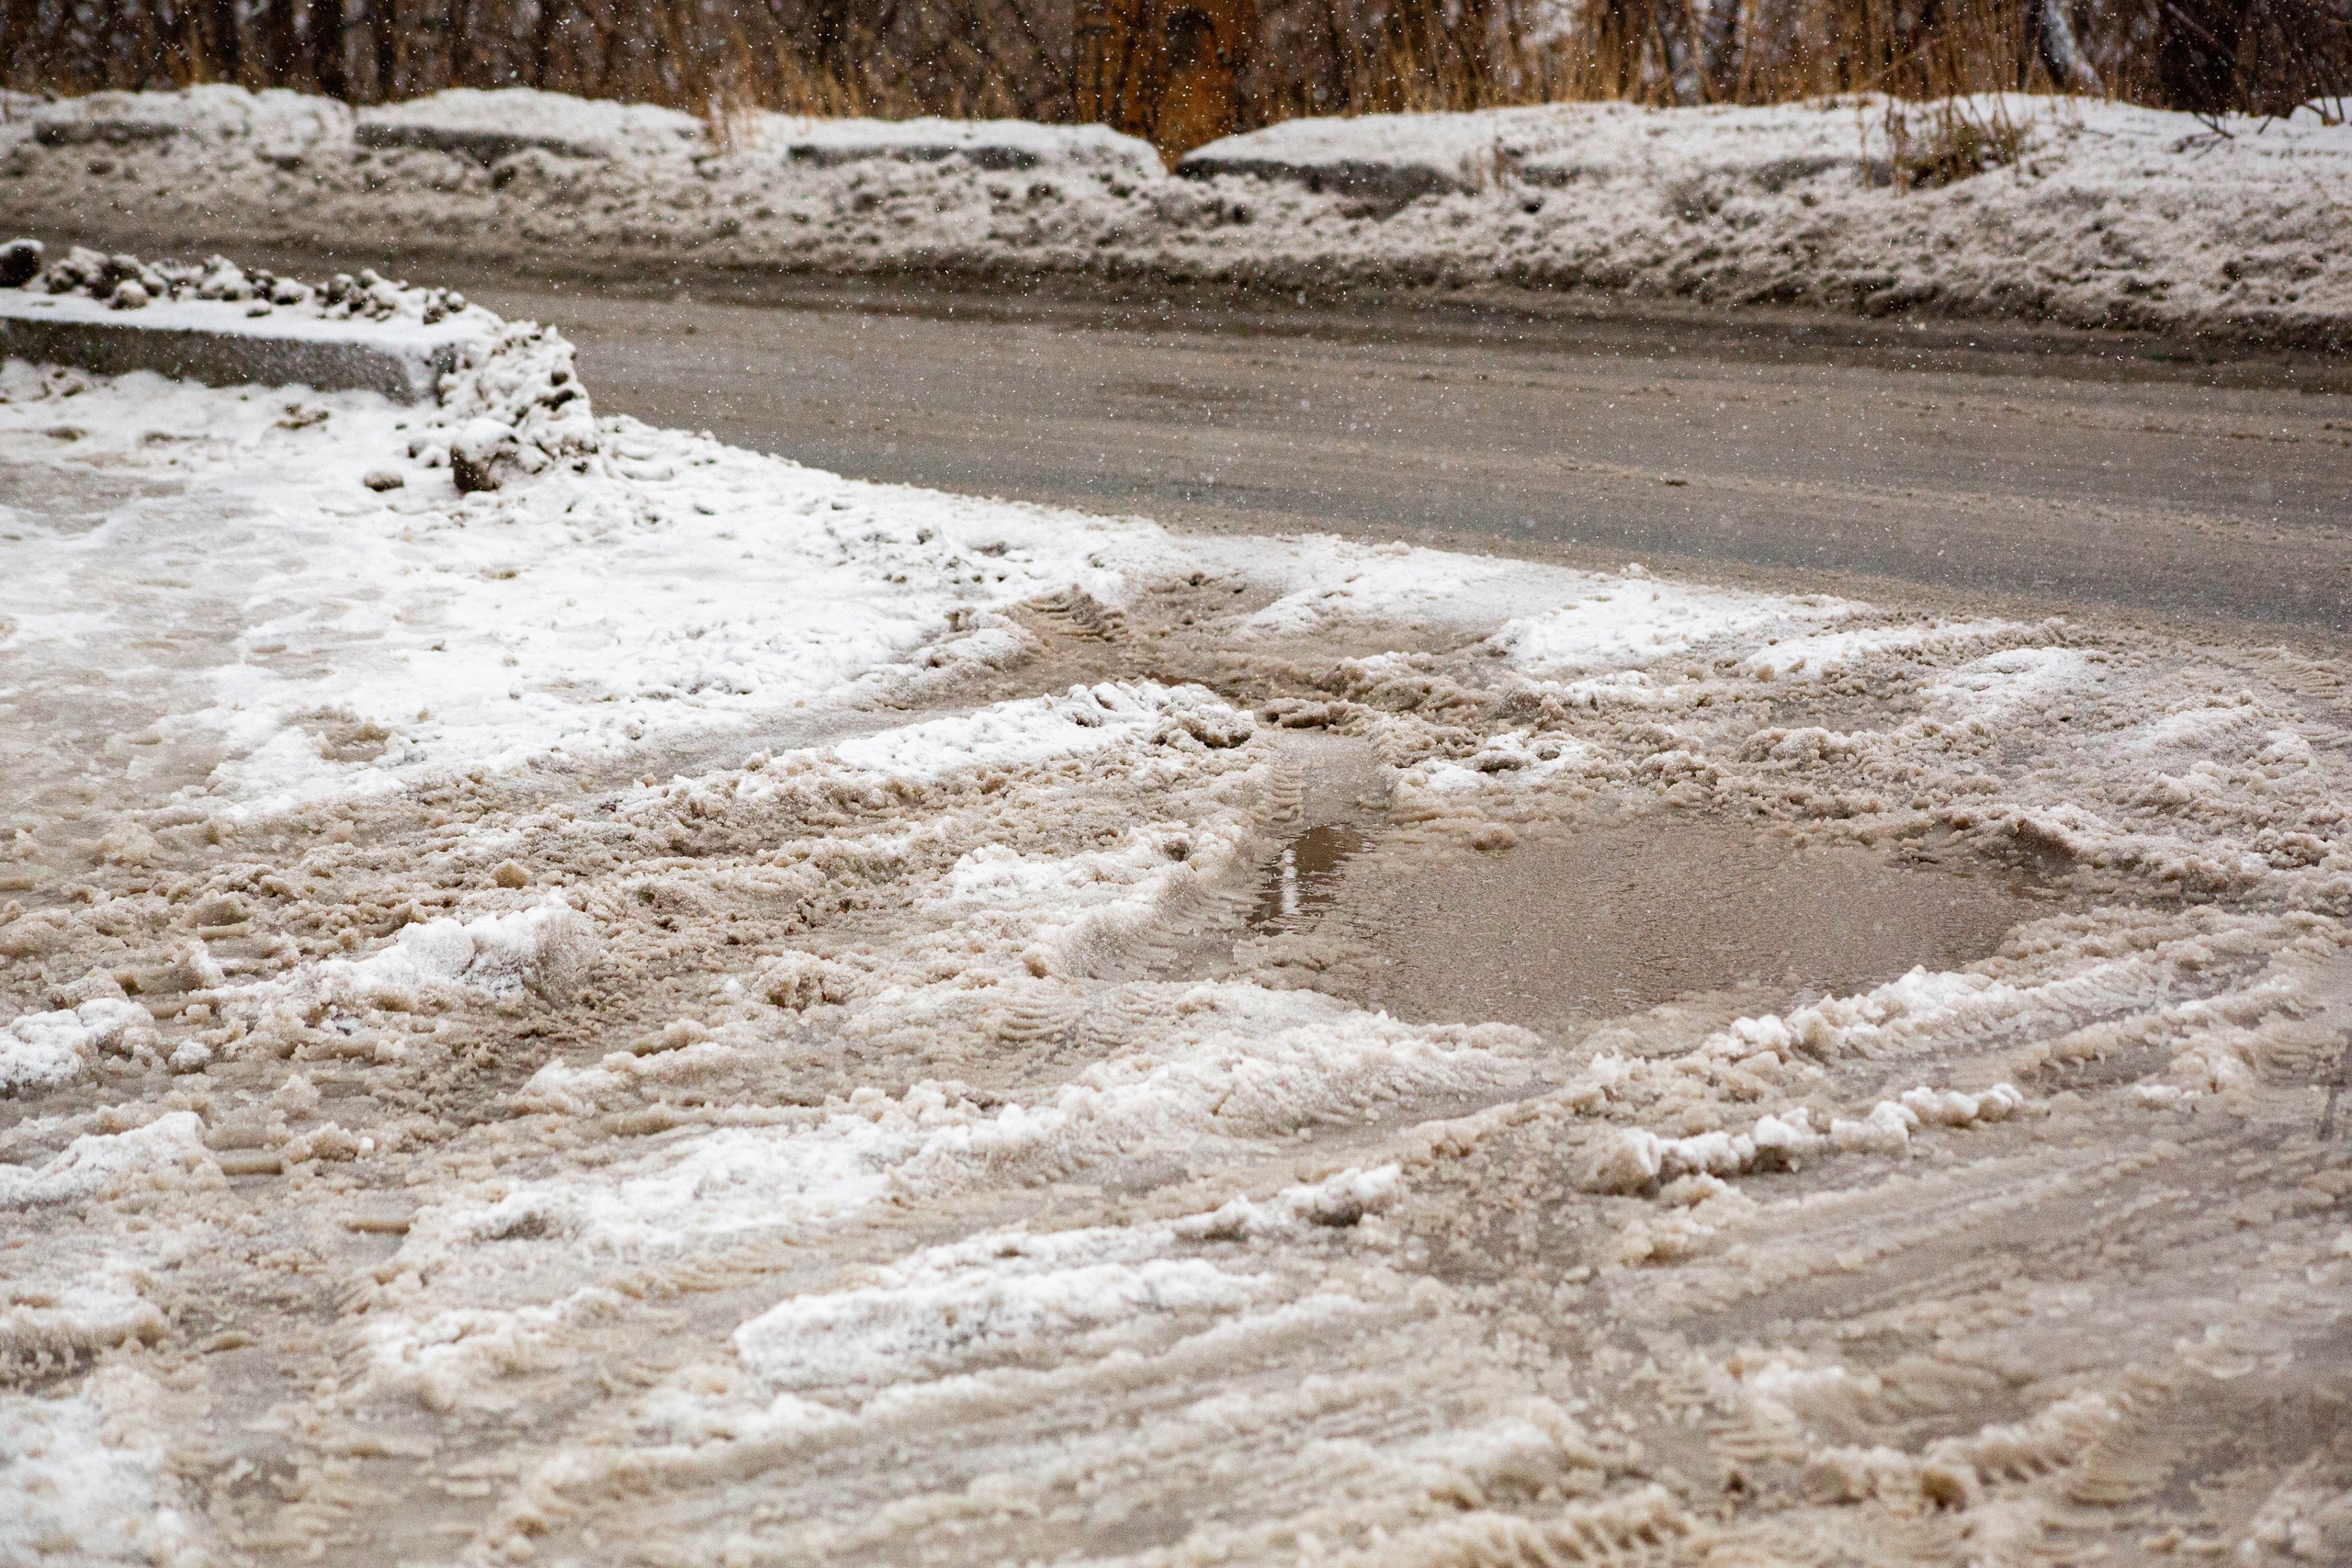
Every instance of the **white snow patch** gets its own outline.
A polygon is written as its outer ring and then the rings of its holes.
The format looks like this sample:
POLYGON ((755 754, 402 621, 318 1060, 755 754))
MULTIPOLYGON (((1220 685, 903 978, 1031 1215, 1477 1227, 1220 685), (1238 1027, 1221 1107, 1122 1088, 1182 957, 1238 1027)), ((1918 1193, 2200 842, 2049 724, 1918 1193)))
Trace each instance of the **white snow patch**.
POLYGON ((2020 648, 1993 654, 1953 670, 1928 689, 1929 700, 1958 718, 1991 722, 2064 697, 2092 694, 2105 682, 2100 670, 2080 650, 2063 648, 2020 648))
POLYGON ((63 1152, 37 1168, 0 1165, 0 1208, 27 1208, 111 1193, 147 1177, 176 1181, 176 1175, 217 1168, 204 1144, 201 1121, 193 1111, 170 1111, 143 1126, 118 1134, 91 1134, 75 1138, 63 1152))
POLYGON ((1814 680, 1836 674, 1852 662, 1893 654, 1928 651, 1941 652, 2022 630, 2017 623, 1989 621, 1850 629, 1780 638, 1743 659, 1739 671, 1752 676, 1768 672, 1775 679, 1814 680))
POLYGON ((14 1563, 138 1564, 144 1568, 198 1568, 210 1560, 200 1541, 198 1524, 165 1469, 164 1446, 159 1434, 130 1432, 85 1394, 42 1397, 0 1393, 0 1559, 14 1563))
POLYGON ((73 1009, 21 1015, 0 1028, 0 1095, 26 1089, 48 1088, 72 1081, 89 1069, 103 1048, 120 1043, 128 1031, 152 1029, 153 1020, 145 1008, 126 1000, 101 997, 73 1009))
POLYGON ((619 103, 519 87, 493 90, 454 88, 404 102, 364 107, 356 115, 356 139, 362 147, 413 147, 475 157, 486 164, 533 147, 571 158, 671 157, 698 150, 706 135, 702 123, 688 114, 653 105, 619 103))
POLYGON ((1035 169, 1095 169, 1128 179, 1157 182, 1166 178, 1158 155, 1149 143, 1099 124, 1053 125, 1010 119, 967 121, 926 118, 899 120, 800 118, 763 113, 749 122, 752 137, 760 148, 781 152, 789 164, 826 169, 876 158, 926 164, 957 157, 978 169, 992 172, 1035 169))
POLYGON ((835 1388, 938 1376, 983 1361, 1059 1346, 1056 1342, 1146 1315, 1196 1317, 1241 1310, 1265 1296, 1267 1280, 1228 1272, 1200 1258, 1169 1258, 1166 1231, 1101 1229, 1042 1235, 1000 1235, 936 1248, 882 1271, 877 1284, 852 1291, 793 1297, 735 1330, 734 1344, 743 1361, 781 1390, 835 1388))
POLYGON ((568 1001, 579 989, 602 946, 591 921, 560 899, 551 897, 530 908, 464 921, 444 917, 402 927, 394 944, 360 961, 330 960, 317 966, 316 985, 323 994, 376 999, 408 996, 436 984, 459 984, 497 995, 514 995, 527 988, 560 1002, 568 1001))
POLYGON ((1201 687, 1107 682, 1072 688, 1063 696, 1023 699, 993 705, 964 716, 930 720, 839 743, 833 753, 850 767, 907 779, 929 779, 968 768, 1033 763, 1091 751, 1148 736, 1167 716, 1195 714, 1247 735, 1250 721, 1201 687))
POLYGON ((1809 634, 1867 607, 1822 595, 1798 598, 1744 593, 1643 577, 1597 580, 1570 604, 1506 624, 1490 640, 1516 665, 1539 677, 1553 678, 1640 668, 1657 660, 1733 641, 1809 634))

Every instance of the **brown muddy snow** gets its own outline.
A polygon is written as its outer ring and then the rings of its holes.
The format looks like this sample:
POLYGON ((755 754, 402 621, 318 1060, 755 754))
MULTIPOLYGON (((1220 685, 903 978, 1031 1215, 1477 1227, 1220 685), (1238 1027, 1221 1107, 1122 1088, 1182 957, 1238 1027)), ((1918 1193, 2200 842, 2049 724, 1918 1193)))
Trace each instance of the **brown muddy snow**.
MULTIPOLYGON (((2352 1551, 2352 1401, 2341 1309, 2352 1269, 2352 1158, 2321 1123, 2352 1032, 2350 714, 2333 669, 2268 651, 2188 647, 2075 626, 1950 625, 1811 601, 1820 629, 1680 632, 1672 651, 1532 674, 1486 626, 1383 617, 1362 558, 1343 582, 1192 540, 1199 565, 1044 592, 984 626, 989 657, 922 662, 862 709, 769 716, 752 738, 670 730, 596 765, 456 769, 267 813, 159 802, 102 741, 74 752, 74 822, 20 796, 0 848, 0 1039, 28 1075, 0 1095, 0 1543, 28 1562, 2006 1563, 2339 1561, 2352 1551), (1271 606, 1355 586, 1338 630, 1264 621, 1271 606)), ((1591 613, 1657 617, 1732 604, 1629 575, 1591 613)), ((1631 644, 1554 617, 1546 659, 1631 644)), ((306 743, 365 750, 358 711, 306 721, 306 743)))

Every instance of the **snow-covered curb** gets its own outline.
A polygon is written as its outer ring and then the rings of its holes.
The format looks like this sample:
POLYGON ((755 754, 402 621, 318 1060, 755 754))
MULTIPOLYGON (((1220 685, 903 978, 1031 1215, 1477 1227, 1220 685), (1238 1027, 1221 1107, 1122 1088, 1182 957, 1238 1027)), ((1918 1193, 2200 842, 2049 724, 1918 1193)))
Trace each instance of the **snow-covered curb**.
POLYGON ((1287 123, 1200 148, 1171 175, 1144 144, 1095 127, 744 117, 717 138, 684 114, 525 91, 458 92, 356 115, 340 105, 281 93, 208 86, 175 95, 101 94, 49 106, 0 131, 0 223, 71 231, 96 225, 177 243, 324 243, 572 269, 658 267, 978 279, 1040 276, 1305 290, 1462 288, 1600 291, 1640 298, 2003 318, 2315 345, 2343 342, 2352 320, 2352 255, 2340 242, 2352 199, 2352 129, 2312 117, 2217 124, 2119 105, 2020 97, 1973 101, 1951 113, 2021 131, 2018 160, 1942 186, 1898 190, 1899 128, 1914 152, 1936 137, 1934 105, 1892 114, 1884 101, 1677 110, 1597 104, 1287 123))
POLYGON ((149 262, 80 247, 46 265, 40 243, 20 238, 0 246, 0 355, 111 375, 145 370, 221 387, 251 384, 379 392, 399 403, 429 402, 503 328, 499 318, 447 290, 409 288, 366 271, 316 287, 262 272, 250 274, 221 256, 196 265, 149 262))
POLYGON ((69 365, 107 375, 147 370, 221 386, 253 383, 375 391, 403 404, 431 400, 442 378, 456 370, 469 332, 458 324, 403 331, 360 323, 294 320, 249 321, 243 308, 216 301, 173 301, 130 315, 78 297, 51 298, 0 290, 0 352, 28 361, 69 365))

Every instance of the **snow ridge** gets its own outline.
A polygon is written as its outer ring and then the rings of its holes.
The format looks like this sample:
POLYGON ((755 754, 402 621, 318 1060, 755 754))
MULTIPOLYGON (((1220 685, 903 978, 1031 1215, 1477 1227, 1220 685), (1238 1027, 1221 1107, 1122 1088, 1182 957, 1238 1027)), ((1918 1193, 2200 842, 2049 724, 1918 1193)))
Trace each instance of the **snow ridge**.
POLYGON ((720 139, 686 115, 522 90, 458 91, 359 115, 293 95, 207 86, 178 94, 99 94, 45 107, 0 132, 0 222, 72 227, 100 220, 151 233, 381 247, 489 261, 670 268, 689 254, 707 266, 829 274, 1132 277, 1329 294, 1358 288, 1575 289, 1670 299, 2009 319, 2323 345, 2341 341, 2352 316, 2352 255, 2336 241, 2352 188, 2352 129, 2316 114, 2221 125, 2130 106, 2011 95, 1907 107, 1873 97, 1770 107, 1660 110, 1607 103, 1285 123, 1200 148, 1170 175, 1143 143, 1092 127, 742 118, 720 139), (1945 185, 1911 184, 1900 175, 1941 116, 2014 130, 2015 157, 1945 185), (86 167, 95 142, 132 179, 94 183, 86 167))

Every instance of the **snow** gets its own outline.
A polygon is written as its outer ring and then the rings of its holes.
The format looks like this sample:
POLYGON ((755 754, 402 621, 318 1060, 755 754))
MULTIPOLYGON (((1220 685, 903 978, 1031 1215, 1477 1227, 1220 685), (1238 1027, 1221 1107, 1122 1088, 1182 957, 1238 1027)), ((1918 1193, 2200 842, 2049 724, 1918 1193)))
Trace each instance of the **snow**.
POLYGON ((383 348, 410 350, 422 359, 475 338, 487 313, 477 310, 430 327, 414 321, 389 323, 362 319, 336 319, 274 310, 256 319, 245 303, 200 299, 159 300, 130 312, 82 295, 44 295, 20 291, 0 291, 0 334, 6 321, 58 321, 162 331, 233 334, 243 337, 337 344, 362 344, 383 348))
POLYGON ((71 1081, 87 1070, 101 1049, 120 1045, 130 1030, 151 1028, 147 1010, 125 1000, 99 998, 73 1009, 20 1015, 0 1028, 0 1095, 26 1089, 47 1088, 71 1081))
POLYGON ((192 1112, 175 1110, 143 1126, 116 1134, 93 1134, 75 1138, 63 1153, 35 1170, 0 1165, 0 1209, 27 1209, 107 1193, 153 1175, 168 1180, 165 1172, 200 1170, 212 1163, 204 1145, 199 1119, 192 1112))
POLYGON ((582 98, 528 88, 485 90, 458 87, 413 100, 358 110, 354 131, 358 146, 379 148, 411 146, 460 153, 489 164, 529 148, 573 158, 656 156, 701 142, 704 126, 692 116, 654 106, 582 98))
POLYGON ((833 753, 850 766, 904 779, 932 779, 949 772, 994 764, 1030 763, 1095 750, 1148 734, 1172 716, 1200 716, 1245 738, 1250 722, 1201 687, 1129 686, 1104 682, 1092 687, 1073 687, 1065 696, 1033 698, 989 706, 966 716, 928 721, 838 743, 833 753))
POLYGON ((1508 623, 1489 639, 1514 665, 1548 679, 1640 668, 1661 659, 1702 651, 1724 639, 1810 633, 1867 607, 1826 597, 1791 598, 1734 593, 1638 578, 1612 581, 1600 580, 1573 603, 1508 623))
POLYGON ((96 143, 119 147, 186 137, 209 141, 247 143, 258 156, 279 159, 297 157, 311 145, 347 139, 353 123, 352 110, 339 100, 277 88, 253 93, 240 87, 207 84, 169 94, 104 91, 35 106, 30 113, 12 115, 5 131, 49 146, 80 146, 96 143))
MULTIPOLYGON (((60 330, 146 340, 119 344, 133 365, 169 354, 213 381, 243 379, 254 372, 254 355, 248 353, 232 359, 220 352, 225 345, 328 351, 285 360, 286 375, 326 385, 365 385, 398 392, 403 402, 429 401, 440 377, 453 367, 472 330, 465 321, 382 331, 376 323, 275 314, 254 321, 253 306, 206 299, 163 299, 130 308, 77 296, 24 296, 0 290, 0 346, 28 356, 40 353, 41 334, 60 330)), ((144 289, 127 283, 118 300, 135 289, 143 301, 144 289)))
POLYGON ((959 156, 974 168, 989 171, 1048 168, 1101 169, 1129 179, 1156 179, 1162 174, 1159 159, 1149 144, 1101 125, 1050 126, 1018 120, 958 121, 927 118, 901 120, 794 118, 762 115, 751 123, 763 149, 778 149, 790 163, 827 168, 876 159, 927 164, 959 156))
POLYGON ((394 997, 408 998, 438 983, 468 986, 493 995, 512 996, 526 989, 561 1003, 576 994, 597 953, 598 941, 593 925, 557 897, 526 909, 464 921, 443 918, 403 927, 392 946, 357 962, 330 961, 319 970, 320 988, 330 995, 355 995, 379 1003, 394 997))
MULTIPOLYGON (((1156 526, 854 482, 678 432, 596 417, 560 334, 462 306, 468 336, 431 412, 413 416, 365 392, 285 396, 204 389, 148 376, 58 379, 15 362, 0 373, 0 434, 77 475, 96 467, 165 488, 87 529, 33 525, 0 589, 14 659, 50 662, 78 648, 132 647, 156 624, 206 626, 206 637, 146 694, 161 701, 122 722, 224 752, 192 795, 245 811, 397 789, 424 777, 542 761, 577 769, 663 739, 736 728, 1005 661, 1023 647, 1002 609, 1073 584, 1115 607, 1134 577, 1204 561, 1269 583, 1279 592, 1242 629, 1249 637, 1303 636, 1337 619, 1401 617, 1486 633, 1500 614, 1529 613, 1504 634, 1525 660, 1636 666, 1697 639, 1853 614, 1855 606, 1759 598, 1417 549, 1325 540, 1173 542, 1156 526), (176 551, 185 575, 126 599, 100 589, 128 552, 176 551)), ((1213 747, 1245 739, 1249 723, 1198 690, 1098 688, 844 742, 844 759, 910 778, 986 761, 1034 761, 1173 725, 1213 747)), ((386 317, 316 323, 400 343, 431 291, 408 290, 386 317)), ((251 325, 278 332, 288 311, 251 325)), ((64 760, 27 754, 35 772, 64 760)), ((178 300, 140 315, 198 308, 178 300)))
POLYGON ((718 140, 684 115, 517 90, 458 91, 359 115, 284 94, 205 86, 176 95, 102 94, 43 107, 26 124, 0 128, 0 223, 73 229, 87 221, 202 241, 399 247, 481 260, 607 266, 775 268, 848 275, 919 270, 982 279, 1043 273, 1312 290, 1513 286, 1714 302, 1759 301, 2321 344, 2337 341, 2352 309, 2352 257, 2335 242, 2352 184, 2352 128, 2317 115, 2216 122, 2111 103, 2016 96, 1903 107, 1874 97, 1757 107, 1660 108, 1577 103, 1457 114, 1292 120, 1197 150, 1169 175, 1144 145, 1095 127, 742 117, 718 140), (1895 188, 1894 119, 1919 144, 1941 113, 2021 130, 2020 160, 1941 187, 1895 188), (92 141, 131 178, 95 182, 86 168, 92 141))
MULTIPOLYGON (((868 674, 907 680, 952 613, 992 609, 1069 581, 1106 530, 1102 523, 850 481, 626 421, 591 424, 584 398, 551 412, 526 408, 516 450, 538 460, 540 483, 460 497, 452 486, 442 434, 368 393, 322 394, 310 402, 327 417, 298 425, 283 396, 216 392, 134 375, 59 398, 19 363, 0 386, 0 432, 21 449, 56 451, 46 433, 73 419, 69 466, 99 463, 167 485, 176 495, 123 508, 89 531, 38 527, 13 553, 0 607, 15 626, 10 657, 46 660, 183 619, 198 602, 227 609, 200 666, 174 673, 180 693, 141 721, 216 732, 232 750, 207 787, 265 807, 334 794, 379 791, 428 772, 614 754, 656 735, 691 733, 830 699, 868 674), (186 549, 187 579, 132 605, 91 591, 126 551, 186 549), (323 755, 319 716, 334 714, 367 758, 323 755), (362 480, 388 468, 403 485, 379 492, 362 480)), ((476 378, 444 399, 447 418, 500 400, 476 378)))
POLYGON ((777 1389, 842 1388, 935 1377, 1059 1338, 1110 1327, 1143 1314, 1205 1316, 1241 1310, 1264 1297, 1266 1281, 1229 1273, 1204 1258, 1170 1257, 1170 1233, 1163 1229, 982 1236, 924 1253, 883 1271, 876 1284, 846 1292, 792 1298, 735 1329, 733 1342, 741 1359, 777 1389))
POLYGON ((140 1430, 147 1423, 111 1416, 96 1400, 78 1394, 45 1398, 12 1392, 0 1394, 0 1557, 14 1562, 68 1561, 80 1564, 137 1564, 143 1568, 201 1568, 209 1559, 199 1544, 198 1528, 167 1468, 163 1434, 140 1430))
POLYGON ((2028 630, 2015 622, 1988 621, 1857 629, 1779 637, 1740 662, 1743 672, 1770 679, 1815 681, 1840 673, 1850 663, 1898 652, 1919 650, 1948 651, 1969 644, 2009 637, 2028 630))
MULTIPOLYGON (((1746 1375, 1641 1334, 1803 1275, 1867 1266, 1860 1247, 1957 1244, 1922 1213, 1996 1213, 2180 1153, 2129 1137, 2220 1103, 2302 1140, 2351 995, 2340 735, 2278 660, 2041 626, 1903 615, 1853 602, 1329 540, 1220 537, 848 480, 595 412, 559 333, 490 321, 422 412, 372 397, 0 367, 0 437, 28 480, 9 492, 0 678, 25 717, 0 731, 0 760, 33 825, 97 776, 119 798, 68 847, 77 887, 0 919, 21 1011, 0 1027, 0 1207, 14 1216, 0 1348, 64 1359, 55 1393, 0 1397, 0 1551, 71 1536, 83 1556, 192 1557, 209 1524, 179 1504, 180 1454, 152 1436, 180 1399, 229 1455, 317 1452, 305 1431, 425 1434, 501 1464, 467 1557, 561 1555, 587 1520, 623 1552, 629 1513, 694 1556, 780 1498, 797 1549, 915 1560, 914 1506, 876 1518, 871 1481, 999 1533, 1129 1471, 1202 1465, 1238 1560, 1296 1557, 1341 1502, 1414 1550, 1566 1554, 1686 1528, 1630 1444, 1604 1453, 1563 1405, 1614 1416, 1746 1375), (1732 1009, 1717 996, 1545 1037, 1501 1023, 1418 1021, 1266 977, 1240 919, 1306 807, 1291 773, 1306 746, 1362 752, 1374 849, 1469 878, 1503 820, 1554 831, 1692 808, 1862 845, 2068 855, 2087 879, 1976 962, 1732 1009), (1201 571, 1245 589, 1208 645, 1272 665, 1311 652, 1330 735, 1307 736, 1158 671, 1148 606, 1201 571), (1429 1242, 1464 1235, 1555 1332, 1598 1325, 1574 1360, 1484 1314, 1429 1242), (1599 1232, 1589 1265, 1512 1274, 1492 1204, 1599 1232), (237 1361, 188 1352, 230 1321, 287 1371, 256 1448, 237 1361), (1130 628, 1024 674, 1077 592, 1130 628), (2098 1075, 2052 1080, 2069 1065, 2147 1049, 2149 1078, 2082 1120, 2098 1075), (1617 1337, 1663 1357, 1632 1394, 1601 1382, 1617 1337), (985 1456, 934 1483, 902 1455, 934 1443, 985 1456), (1841 674, 1836 730, 1810 691, 1760 685, 1841 674), (231 1183, 212 1143, 281 1168, 231 1183), (169 960, 155 1009, 113 993, 169 960), (1533 1516, 1462 1500, 1544 1498, 1533 1516)), ((1919 1498, 1927 1459, 1804 1445, 1805 1414, 1854 1380, 1790 1359, 1743 1362, 1753 1403, 1820 1474, 1919 1498)), ((1928 1450, 1981 1490, 2092 1424, 2066 1400, 1928 1450)), ((354 1517, 405 1505, 355 1471, 354 1517)))

